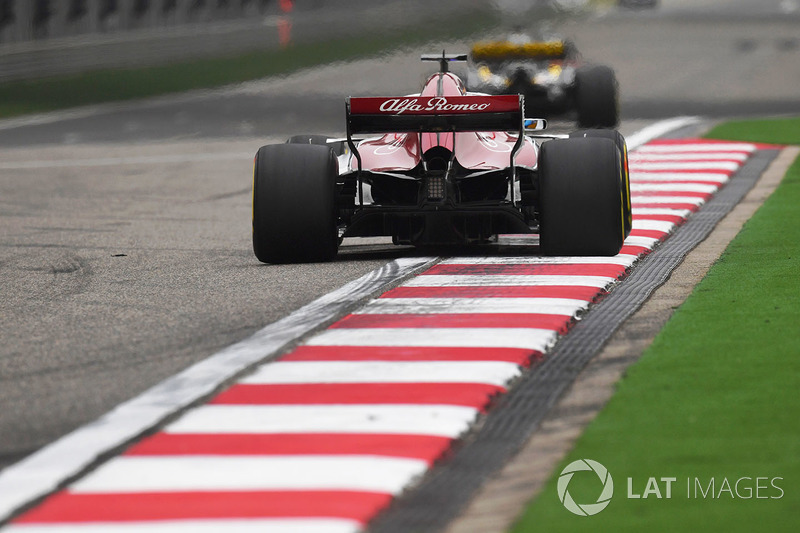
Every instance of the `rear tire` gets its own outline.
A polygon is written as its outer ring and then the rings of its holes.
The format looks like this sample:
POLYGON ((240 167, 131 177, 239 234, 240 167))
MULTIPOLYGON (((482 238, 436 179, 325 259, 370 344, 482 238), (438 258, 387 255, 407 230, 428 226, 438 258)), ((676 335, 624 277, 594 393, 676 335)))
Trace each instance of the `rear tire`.
POLYGON ((627 145, 625 138, 617 130, 601 129, 590 129, 588 130, 581 130, 570 133, 570 138, 581 137, 590 137, 607 138, 614 141, 622 156, 622 174, 620 182, 620 186, 623 196, 623 204, 625 228, 625 237, 628 237, 632 228, 632 210, 631 203, 630 182, 627 145))
POLYGON ((622 194, 619 186, 621 173, 621 155, 614 142, 604 138, 574 138, 548 141, 542 144, 539 159, 539 176, 540 250, 543 255, 556 256, 612 256, 619 253, 624 239, 623 204, 622 194))
POLYGON ((613 70, 606 66, 599 66, 581 67, 576 73, 575 94, 578 117, 578 126, 585 128, 614 128, 618 123, 618 84, 613 70))
POLYGON ((299 144, 265 145, 257 151, 254 166, 253 201, 252 225, 254 253, 259 260, 266 263, 330 262, 335 258, 338 247, 337 213, 335 201, 335 189, 338 173, 337 160, 332 150, 323 146, 299 144))

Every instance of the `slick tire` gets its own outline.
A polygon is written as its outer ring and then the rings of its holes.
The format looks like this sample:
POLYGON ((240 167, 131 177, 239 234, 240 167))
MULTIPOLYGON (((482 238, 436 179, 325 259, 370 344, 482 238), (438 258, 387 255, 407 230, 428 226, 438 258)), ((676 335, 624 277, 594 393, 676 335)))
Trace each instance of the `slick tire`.
POLYGON ((324 146, 304 144, 263 145, 257 152, 254 164, 252 226, 254 254, 263 263, 274 263, 326 262, 334 259, 338 249, 338 236, 335 188, 338 174, 337 160, 332 150, 324 146))
POLYGON ((632 214, 630 184, 630 180, 627 145, 624 136, 616 130, 606 129, 591 129, 587 130, 580 130, 570 133, 570 138, 589 137, 607 138, 614 141, 622 156, 622 174, 620 177, 620 186, 623 196, 623 204, 625 228, 625 237, 628 237, 632 228, 632 214))
POLYGON ((575 95, 578 118, 578 125, 583 128, 614 128, 618 123, 619 110, 618 105, 618 84, 613 70, 606 66, 597 65, 580 68, 576 73, 575 90, 575 95))
POLYGON ((612 256, 619 253, 624 239, 623 197, 619 184, 622 160, 619 150, 611 139, 590 137, 547 141, 541 147, 539 165, 539 177, 540 251, 545 256, 612 256))

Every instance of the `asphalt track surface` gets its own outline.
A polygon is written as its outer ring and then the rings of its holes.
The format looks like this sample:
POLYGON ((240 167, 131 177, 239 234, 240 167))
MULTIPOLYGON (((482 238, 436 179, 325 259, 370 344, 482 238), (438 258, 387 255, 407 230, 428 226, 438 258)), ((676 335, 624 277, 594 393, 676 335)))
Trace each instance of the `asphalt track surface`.
MULTIPOLYGON (((282 79, 258 82, 227 90, 86 110, 76 114, 57 114, 27 125, 20 121, 0 123, 0 215, 0 311, 2 318, 0 358, 0 465, 7 466, 168 377, 394 258, 415 256, 414 250, 377 244, 347 243, 337 261, 328 265, 262 266, 253 259, 249 239, 250 158, 260 144, 302 132, 341 133, 342 95, 414 92, 427 69, 414 59, 425 48, 374 60, 327 67, 282 79)), ((793 46, 798 20, 777 10, 778 2, 701 2, 698 19, 687 15, 694 2, 663 2, 665 8, 657 13, 615 14, 568 25, 586 58, 615 66, 622 88, 623 134, 630 134, 656 119, 684 113, 715 117, 800 112, 796 88, 800 82, 800 51, 793 46)))

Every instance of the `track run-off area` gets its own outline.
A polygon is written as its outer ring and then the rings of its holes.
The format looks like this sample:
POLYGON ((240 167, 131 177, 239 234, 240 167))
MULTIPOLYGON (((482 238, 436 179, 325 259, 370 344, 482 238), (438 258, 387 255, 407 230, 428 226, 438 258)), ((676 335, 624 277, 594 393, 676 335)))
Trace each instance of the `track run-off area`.
POLYGON ((401 494, 411 489, 466 436, 478 430, 500 395, 510 390, 524 373, 532 372, 573 325, 626 279, 642 257, 651 253, 736 174, 763 145, 696 139, 657 139, 658 135, 693 122, 676 118, 629 136, 633 231, 616 257, 539 258, 535 240, 525 236, 502 236, 499 244, 514 254, 491 252, 444 258, 403 257, 327 295, 240 342, 195 365, 0 473, 0 518, 57 489, 55 493, 15 518, 2 530, 11 532, 110 531, 267 531, 340 532, 359 531, 401 494))

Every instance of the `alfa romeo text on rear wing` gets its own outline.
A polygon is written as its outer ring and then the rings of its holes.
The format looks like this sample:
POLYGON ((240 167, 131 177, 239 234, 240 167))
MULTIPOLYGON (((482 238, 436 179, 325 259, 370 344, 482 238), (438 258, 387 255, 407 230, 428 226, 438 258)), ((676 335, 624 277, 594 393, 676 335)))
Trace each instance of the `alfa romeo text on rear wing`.
POLYGON ((461 131, 523 131, 523 109, 522 98, 518 95, 488 96, 381 97, 351 97, 346 100, 347 124, 349 133, 395 133, 461 131))

